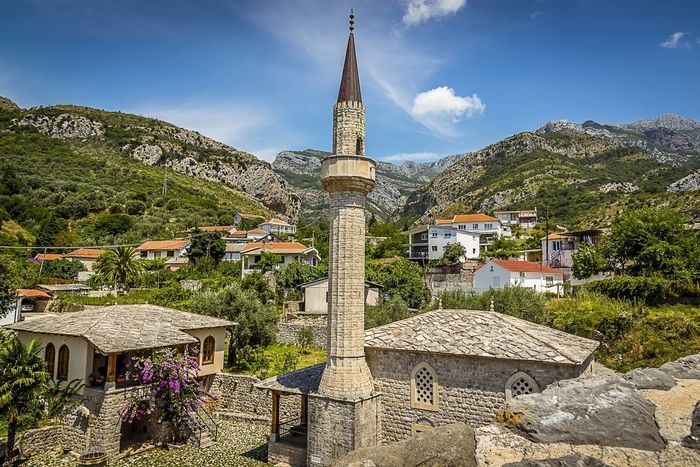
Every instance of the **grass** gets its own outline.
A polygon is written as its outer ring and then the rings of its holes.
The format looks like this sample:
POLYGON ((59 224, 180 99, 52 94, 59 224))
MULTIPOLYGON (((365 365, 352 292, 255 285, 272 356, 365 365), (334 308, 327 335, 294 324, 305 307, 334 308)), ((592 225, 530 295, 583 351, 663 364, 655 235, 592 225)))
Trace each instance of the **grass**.
POLYGON ((265 378, 325 362, 327 357, 325 349, 317 348, 308 348, 303 350, 298 345, 292 344, 275 343, 254 353, 250 360, 239 359, 239 366, 226 370, 232 373, 255 375, 261 378, 265 378))

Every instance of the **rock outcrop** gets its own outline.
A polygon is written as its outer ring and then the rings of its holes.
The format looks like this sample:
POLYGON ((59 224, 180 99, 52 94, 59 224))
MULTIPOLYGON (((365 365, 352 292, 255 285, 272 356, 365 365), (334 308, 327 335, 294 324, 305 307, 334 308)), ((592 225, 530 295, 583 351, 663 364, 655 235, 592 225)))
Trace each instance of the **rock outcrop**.
POLYGON ((466 424, 453 424, 420 433, 408 440, 377 447, 356 449, 334 463, 334 467, 476 467, 474 431, 466 424))
POLYGON ((669 186, 667 190, 669 192, 684 192, 695 191, 700 190, 700 169, 676 181, 669 186))
POLYGON ((675 378, 670 374, 659 369, 653 368, 639 368, 634 370, 633 370, 624 375, 624 379, 628 381, 638 389, 646 389, 667 390, 672 388, 675 386, 676 382, 675 378))
POLYGON ((35 128, 40 132, 51 137, 63 139, 85 139, 97 137, 104 135, 104 126, 99 122, 91 120, 83 116, 64 113, 54 117, 29 114, 16 123, 20 126, 31 126, 35 128))

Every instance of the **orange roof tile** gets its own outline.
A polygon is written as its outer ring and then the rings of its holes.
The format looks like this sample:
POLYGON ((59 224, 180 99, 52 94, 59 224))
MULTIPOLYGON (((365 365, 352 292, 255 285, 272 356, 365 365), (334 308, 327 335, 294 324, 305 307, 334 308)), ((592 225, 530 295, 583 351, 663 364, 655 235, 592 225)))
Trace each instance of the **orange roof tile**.
POLYGON ((266 235, 270 232, 268 232, 259 228, 255 228, 257 229, 253 229, 246 232, 246 234, 259 234, 266 235))
POLYGON ((298 242, 250 242, 241 252, 244 253, 260 249, 261 250, 276 253, 301 253, 310 248, 298 242))
POLYGON ((548 240, 557 239, 568 238, 569 236, 565 233, 553 232, 555 233, 551 233, 546 237, 542 237, 541 240, 547 239, 548 240))
POLYGON ((50 253, 38 253, 34 258, 35 260, 40 261, 47 261, 61 259, 64 257, 62 254, 50 253))
POLYGON ((499 219, 480 213, 474 214, 465 214, 455 215, 451 222, 455 223, 477 222, 492 221, 496 221, 499 219))
POLYGON ((511 272, 539 272, 546 273, 563 275, 562 271, 539 263, 527 261, 507 260, 494 259, 493 262, 511 272))
POLYGON ((137 248, 138 251, 159 250, 179 250, 185 247, 189 242, 187 239, 174 239, 170 240, 150 241, 145 242, 137 248))
POLYGON ((451 224, 453 220, 449 219, 435 219, 435 223, 436 225, 451 224))
POLYGON ((97 258, 109 250, 97 249, 85 248, 81 248, 73 251, 64 255, 64 257, 71 258, 97 258))
POLYGON ((290 224, 282 220, 275 218, 271 218, 260 224, 263 225, 267 225, 265 224, 274 225, 286 225, 286 226, 290 225, 290 224))
POLYGON ((23 298, 31 298, 46 299, 48 300, 52 297, 45 292, 40 290, 32 289, 17 289, 18 295, 23 298))
MULTIPOLYGON (((232 225, 227 225, 225 226, 203 226, 198 228, 200 231, 205 232, 227 232, 232 230, 236 227, 232 225)), ((192 229, 193 231, 197 229, 192 229)))

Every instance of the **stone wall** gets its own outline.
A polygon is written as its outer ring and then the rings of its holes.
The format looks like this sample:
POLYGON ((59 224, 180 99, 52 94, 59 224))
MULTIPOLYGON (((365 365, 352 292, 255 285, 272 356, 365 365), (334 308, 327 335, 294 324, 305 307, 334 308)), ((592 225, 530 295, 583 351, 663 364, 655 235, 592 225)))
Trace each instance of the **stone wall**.
POLYGON ((334 106, 333 113, 333 152, 335 155, 364 155, 365 133, 365 111, 362 102, 339 102, 334 106), (361 142, 361 146, 359 154, 357 151, 357 142, 358 138, 361 142))
POLYGON ((367 349, 367 359, 377 389, 382 395, 382 422, 383 442, 399 441, 411 436, 414 423, 431 426, 439 426, 457 422, 466 423, 473 427, 480 427, 492 422, 497 411, 506 405, 505 387, 509 378, 518 371, 524 371, 532 377, 542 390, 553 382, 578 376, 590 365, 589 361, 580 366, 549 364, 511 360, 505 360, 378 349, 367 349), (435 370, 438 387, 438 411, 411 408, 411 371, 421 362, 427 363, 435 370))
POLYGON ((327 325, 327 319, 324 317, 320 318, 303 318, 282 322, 278 326, 277 341, 290 344, 297 344, 299 331, 305 327, 309 328, 313 331, 314 341, 313 346, 318 347, 326 347, 328 338, 327 325))
MULTIPOLYGON (((238 375, 223 373, 217 373, 213 379, 210 390, 219 396, 216 411, 221 415, 225 415, 230 417, 267 422, 271 421, 272 399, 270 392, 257 389, 253 386, 260 381, 256 376, 238 375)), ((301 396, 280 396, 280 420, 299 417, 301 412, 301 396)))
POLYGON ((427 282, 432 294, 436 295, 443 291, 459 289, 471 290, 473 287, 473 283, 474 271, 471 269, 463 269, 458 272, 432 272, 427 275, 427 282))
MULTIPOLYGON (((20 449, 21 457, 30 457, 39 454, 62 449, 63 439, 64 439, 61 425, 54 425, 41 428, 27 430, 19 436, 15 443, 15 447, 20 449)), ((0 458, 5 455, 6 443, 6 438, 0 441, 0 458)))

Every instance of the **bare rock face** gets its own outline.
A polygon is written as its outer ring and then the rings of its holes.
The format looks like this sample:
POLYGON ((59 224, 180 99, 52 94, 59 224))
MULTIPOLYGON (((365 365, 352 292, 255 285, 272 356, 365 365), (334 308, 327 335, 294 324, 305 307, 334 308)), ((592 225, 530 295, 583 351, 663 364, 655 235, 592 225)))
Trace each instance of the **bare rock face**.
POLYGON ((64 113, 56 117, 28 115, 17 122, 17 125, 24 126, 31 126, 35 128, 40 132, 51 137, 62 139, 85 139, 97 137, 104 135, 104 128, 102 123, 91 120, 83 116, 64 113))
POLYGON ((656 451, 663 450, 665 446, 654 417, 655 406, 640 395, 631 384, 617 378, 593 377, 589 378, 562 381, 557 385, 551 386, 541 393, 516 397, 509 405, 516 421, 515 428, 527 438, 537 442, 546 443, 564 442, 574 444, 593 444, 656 451))
POLYGON ((377 447, 356 449, 337 461, 333 465, 337 467, 437 467, 476 467, 475 450, 475 438, 474 431, 466 424, 453 424, 420 433, 407 440, 377 447))
POLYGON ((620 192, 625 193, 631 193, 635 192, 639 190, 638 186, 632 183, 628 182, 615 182, 603 184, 599 187, 599 191, 602 193, 620 192))
POLYGON ((525 459, 519 462, 508 463, 503 465, 503 467, 608 467, 608 464, 606 464, 600 460, 589 456, 578 454, 573 454, 562 457, 541 460, 533 459, 525 459))
POLYGON ((677 359, 676 361, 666 363, 659 368, 661 370, 673 376, 678 379, 700 379, 700 354, 696 354, 677 359))
POLYGON ((692 421, 691 430, 689 435, 683 439, 683 445, 692 449, 700 451, 700 401, 698 401, 693 412, 692 417, 692 421))
POLYGON ((668 373, 656 368, 639 368, 629 372, 624 375, 624 379, 628 381, 638 389, 647 389, 668 390, 674 387, 676 383, 675 378, 668 373))
POLYGON ((678 180, 670 185, 667 189, 668 192, 680 192, 695 191, 700 190, 700 169, 678 180))
POLYGON ((163 152, 160 146, 147 144, 143 144, 138 146, 131 151, 131 155, 135 158, 146 164, 151 165, 155 165, 159 163, 162 156, 163 152))

